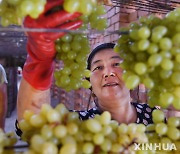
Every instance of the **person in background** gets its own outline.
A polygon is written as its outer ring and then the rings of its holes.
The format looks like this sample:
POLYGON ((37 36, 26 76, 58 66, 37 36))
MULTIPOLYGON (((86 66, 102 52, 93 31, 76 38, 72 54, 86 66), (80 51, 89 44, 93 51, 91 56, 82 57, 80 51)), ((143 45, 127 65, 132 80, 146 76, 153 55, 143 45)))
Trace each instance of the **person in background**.
POLYGON ((3 129, 4 129, 5 125, 5 122, 7 110, 7 85, 8 81, 7 83, 6 73, 2 65, 0 63, 0 128, 3 129))

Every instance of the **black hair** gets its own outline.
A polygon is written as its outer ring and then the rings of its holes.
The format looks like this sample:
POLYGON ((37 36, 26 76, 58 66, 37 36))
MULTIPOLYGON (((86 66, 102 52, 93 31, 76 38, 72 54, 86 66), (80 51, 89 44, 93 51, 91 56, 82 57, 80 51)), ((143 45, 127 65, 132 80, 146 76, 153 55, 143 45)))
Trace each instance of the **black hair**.
POLYGON ((87 63, 87 69, 89 69, 90 71, 91 65, 92 60, 96 54, 100 51, 104 49, 113 49, 115 45, 114 43, 105 43, 103 44, 102 44, 98 46, 94 49, 92 51, 89 55, 88 59, 87 60, 88 65, 87 63))

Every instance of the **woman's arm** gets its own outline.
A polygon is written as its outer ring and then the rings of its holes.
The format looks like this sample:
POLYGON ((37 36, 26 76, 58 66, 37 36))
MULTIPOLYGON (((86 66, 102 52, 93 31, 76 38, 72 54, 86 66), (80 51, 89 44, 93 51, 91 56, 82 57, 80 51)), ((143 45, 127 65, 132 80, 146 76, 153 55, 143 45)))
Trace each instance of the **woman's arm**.
POLYGON ((171 104, 167 109, 168 110, 164 110, 165 114, 167 118, 172 117, 179 117, 180 119, 180 110, 175 109, 171 104))
POLYGON ((17 105, 18 121, 23 119, 23 114, 25 110, 30 110, 34 112, 34 113, 38 113, 39 112, 42 105, 43 104, 48 103, 46 104, 50 104, 50 89, 44 90, 38 90, 34 88, 23 78, 22 78, 19 89, 17 100, 17 105))
MULTIPOLYGON (((27 32, 27 58, 25 63, 23 67, 22 75, 23 77, 19 89, 17 103, 18 121, 23 118, 23 114, 25 110, 30 110, 36 113, 38 113, 43 103, 50 103, 50 89, 53 77, 54 67, 54 59, 56 55, 55 41, 66 34, 63 32, 52 33, 42 32, 27 32)), ((29 28, 52 28, 72 30, 79 28, 82 24, 82 21, 78 19, 81 14, 76 12, 74 13, 69 13, 63 10, 51 11, 52 10, 63 5, 64 0, 47 0, 43 13, 36 19, 31 18, 33 17, 27 16, 24 20, 24 27, 29 28)))

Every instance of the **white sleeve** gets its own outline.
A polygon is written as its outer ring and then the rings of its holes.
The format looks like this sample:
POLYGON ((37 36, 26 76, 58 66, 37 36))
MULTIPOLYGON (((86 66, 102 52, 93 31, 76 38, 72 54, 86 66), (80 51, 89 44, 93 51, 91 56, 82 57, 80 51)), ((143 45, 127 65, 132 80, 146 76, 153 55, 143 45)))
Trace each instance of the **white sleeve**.
POLYGON ((8 83, 5 70, 4 69, 2 65, 0 63, 0 84, 4 83, 8 83))

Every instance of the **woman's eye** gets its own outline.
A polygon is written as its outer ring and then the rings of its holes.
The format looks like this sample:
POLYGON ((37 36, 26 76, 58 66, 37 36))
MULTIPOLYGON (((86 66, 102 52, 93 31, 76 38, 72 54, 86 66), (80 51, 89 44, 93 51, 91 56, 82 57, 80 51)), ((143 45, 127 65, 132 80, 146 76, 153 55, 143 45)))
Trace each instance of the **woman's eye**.
POLYGON ((116 66, 120 66, 120 63, 115 63, 112 65, 116 66))
POLYGON ((99 66, 95 68, 94 67, 93 71, 102 69, 102 66, 99 66))

